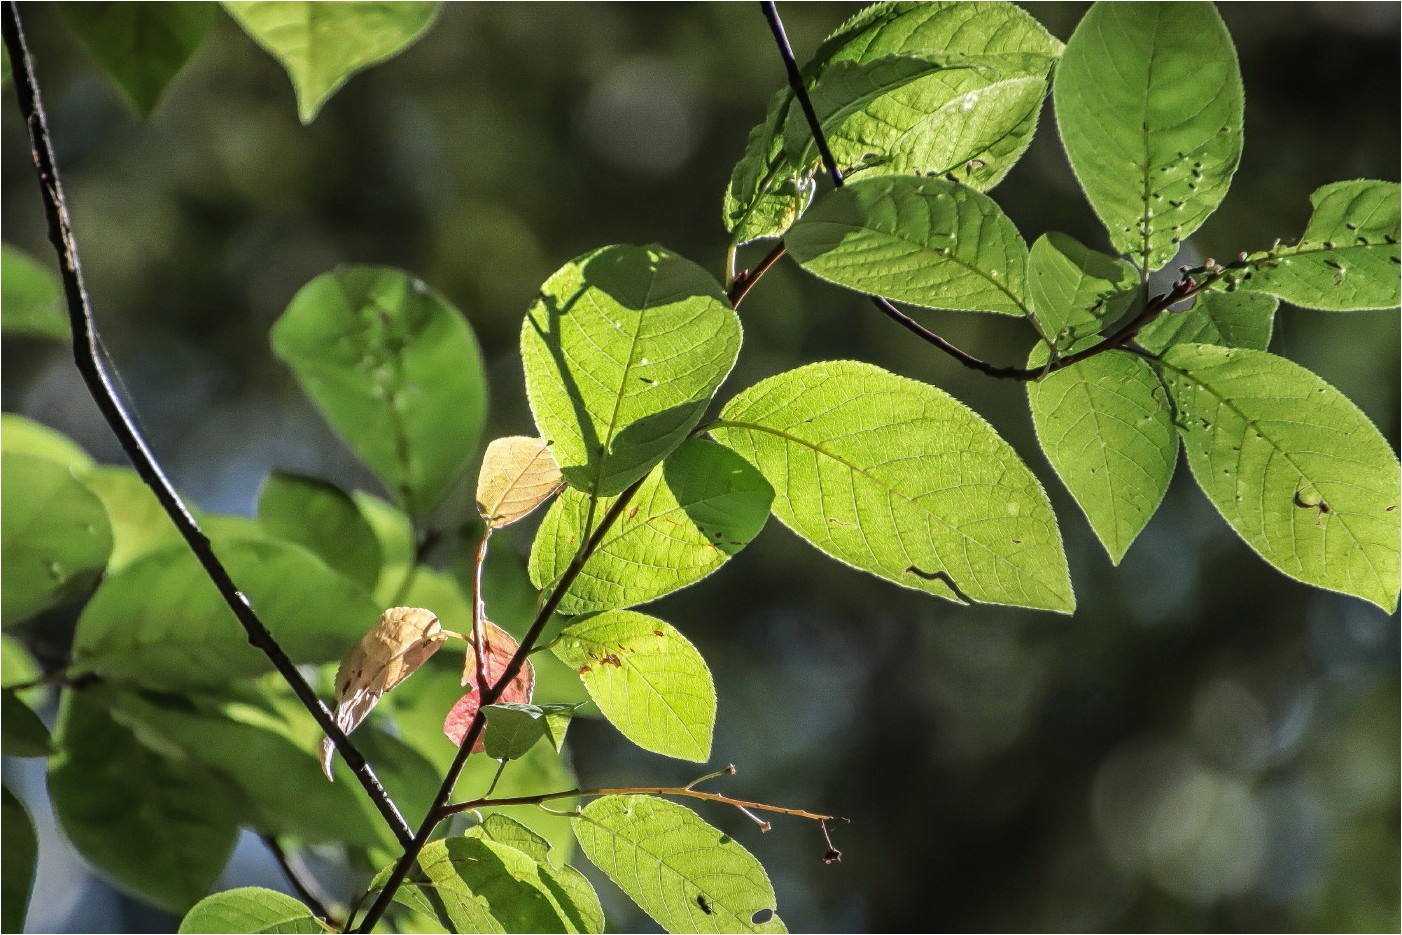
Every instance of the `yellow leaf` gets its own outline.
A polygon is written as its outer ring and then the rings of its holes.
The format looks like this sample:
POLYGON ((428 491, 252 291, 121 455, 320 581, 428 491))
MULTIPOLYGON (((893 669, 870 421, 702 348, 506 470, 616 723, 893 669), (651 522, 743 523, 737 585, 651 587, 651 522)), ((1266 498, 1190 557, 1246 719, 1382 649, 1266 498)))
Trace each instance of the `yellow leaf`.
POLYGON ((556 493, 563 484, 562 475, 546 442, 541 439, 515 436, 496 439, 487 447, 478 481, 477 504, 484 521, 493 529, 500 528, 520 520, 556 493))

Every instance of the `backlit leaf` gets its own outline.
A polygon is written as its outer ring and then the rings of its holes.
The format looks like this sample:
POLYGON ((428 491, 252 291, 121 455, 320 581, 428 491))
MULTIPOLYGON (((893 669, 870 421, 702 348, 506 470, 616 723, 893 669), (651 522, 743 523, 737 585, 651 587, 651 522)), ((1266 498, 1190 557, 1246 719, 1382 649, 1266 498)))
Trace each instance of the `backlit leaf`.
POLYGON ((890 177, 861 179, 821 197, 786 237, 790 255, 813 275, 857 291, 927 307, 1019 315, 1029 313, 1024 295, 1028 249, 1014 225, 989 197, 961 185, 937 178, 890 177))
MULTIPOLYGON (((561 613, 572 614, 624 607, 649 601, 691 584, 715 571, 757 535, 766 521, 774 494, 769 484, 744 459, 720 445, 701 439, 687 440, 654 469, 583 566, 558 607, 561 613)), ((573 490, 565 492, 548 512, 535 539, 530 560, 531 581, 539 589, 550 587, 564 572, 589 534, 586 527, 591 511, 588 497, 573 490)), ((617 498, 602 498, 593 507, 595 522, 609 510, 617 498)))
POLYGON ((178 930, 181 935, 201 935, 205 933, 303 933, 309 935, 329 931, 313 917, 306 906, 290 896, 260 887, 242 887, 214 894, 200 901, 187 913, 178 930))
MULTIPOLYGON (((361 640, 348 651, 338 667, 335 681, 337 725, 347 734, 353 732, 379 701, 380 697, 410 676, 438 650, 447 636, 437 616, 429 610, 410 607, 396 607, 385 610, 361 640)), ((320 756, 322 767, 328 779, 335 780, 330 767, 336 749, 329 736, 321 741, 320 756)))
POLYGON ((1251 257, 1256 271, 1243 285, 1254 291, 1266 292, 1301 307, 1333 311, 1346 311, 1393 308, 1399 305, 1399 272, 1402 256, 1399 246, 1399 187, 1397 182, 1359 180, 1330 183, 1311 194, 1313 213, 1298 245, 1281 247, 1251 257))
POLYGON ((1054 95, 1059 131, 1073 170, 1117 250, 1135 258, 1144 268, 1157 269, 1173 259, 1180 242, 1195 232, 1223 200, 1242 154, 1243 90, 1234 45, 1219 14, 1210 3, 1100 2, 1092 6, 1071 36, 1055 74, 1054 95))
POLYGON ((548 279, 523 324, 521 341, 528 398, 538 427, 570 485, 592 495, 615 495, 644 475, 684 439, 735 362, 740 343, 740 324, 718 283, 698 265, 659 247, 616 246, 603 248, 572 261, 548 279))
POLYGON ((62 601, 79 596, 90 587, 104 567, 112 549, 112 535, 104 507, 98 497, 75 477, 73 469, 44 457, 6 452, 0 458, 0 554, 3 558, 3 587, 0 591, 0 618, 6 628, 62 601))
POLYGON ((630 611, 612 611, 580 619, 566 626, 549 648, 562 662, 577 670, 588 692, 606 718, 634 743, 652 752, 698 762, 709 759, 716 709, 716 695, 709 669, 698 651, 673 627, 660 619, 630 611))
POLYGON ((1162 314, 1139 332, 1135 340, 1151 352, 1160 353, 1175 344, 1196 343, 1266 350, 1270 341, 1278 301, 1272 296, 1238 290, 1231 292, 1211 290, 1199 294, 1190 310, 1162 314))
POLYGON ((587 804, 573 823, 575 834, 588 858, 666 931, 675 933, 786 932, 775 911, 776 897, 763 867, 746 849, 684 807, 650 795, 606 796, 587 804))
POLYGON ((514 760, 525 756, 542 738, 548 738, 557 752, 561 749, 569 721, 576 705, 538 705, 511 703, 488 705, 485 710, 488 723, 485 735, 485 751, 489 757, 499 760, 514 760))
MULTIPOLYGON (((299 291, 271 331, 272 346, 323 414, 410 514, 420 515, 432 509, 472 459, 483 428, 486 394, 481 353, 468 323, 455 308, 421 282, 398 270, 364 266, 344 268, 318 277, 299 291)), ((301 3, 275 3, 267 5, 301 7, 301 3)), ((326 3, 311 6, 361 5, 326 3)))
POLYGON ((1399 581, 1399 465, 1391 447, 1365 415, 1337 390, 1295 363, 1260 351, 1184 343, 1170 348, 1157 366, 1173 400, 1190 467, 1201 488, 1234 530, 1257 552, 1280 571, 1308 584, 1357 596, 1390 611, 1397 605, 1399 581))
POLYGON ((556 493, 563 483, 563 478, 547 443, 543 439, 514 436, 493 440, 486 449, 477 487, 477 507, 484 521, 493 528, 501 528, 523 518, 556 493))
POLYGON ((304 124, 310 123, 330 96, 356 72, 396 55, 417 40, 432 23, 441 4, 432 2, 273 2, 224 2, 224 7, 245 31, 285 67, 296 91, 299 116, 304 124))
POLYGON ((605 922, 603 910, 592 886, 584 875, 562 860, 557 865, 551 855, 552 846, 548 840, 514 819, 500 813, 487 815, 483 823, 468 830, 465 834, 470 837, 480 837, 517 849, 538 863, 539 870, 576 932, 603 933, 605 922))
MULTIPOLYGON (((461 745, 481 705, 478 681, 476 646, 470 641, 467 650, 460 684, 473 686, 457 702, 448 713, 443 725, 444 732, 455 745, 461 745)), ((484 646, 482 674, 488 686, 495 684, 505 672, 511 660, 519 649, 519 644, 510 634, 484 619, 482 639, 484 646)), ((535 682, 534 666, 528 658, 523 661, 522 667, 497 699, 497 703, 530 704, 535 682)), ((485 748, 484 738, 480 734, 472 752, 482 752, 485 748)))
POLYGON ((1129 263, 1088 248, 1070 236, 1056 231, 1041 236, 1030 248, 1027 275, 1027 294, 1042 332, 1062 350, 1099 331, 1103 323, 1113 322, 1125 312, 1137 293, 1140 278, 1129 263))
POLYGON ((1012 448, 978 415, 940 390, 857 361, 817 363, 777 375, 744 391, 726 405, 710 434, 751 461, 775 488, 774 514, 791 529, 834 558, 907 587, 957 600, 946 579, 975 601, 1070 612, 1075 607, 1059 532, 1045 492, 1012 448))
MULTIPOLYGON (((1178 446, 1170 404, 1157 375, 1144 359, 1122 351, 1109 351, 1088 358, 1027 385, 1028 399, 1038 440, 1052 465, 1075 498, 1116 565, 1160 505, 1176 465, 1178 446)), ((1043 349, 1028 364, 1036 367, 1047 358, 1043 349)))

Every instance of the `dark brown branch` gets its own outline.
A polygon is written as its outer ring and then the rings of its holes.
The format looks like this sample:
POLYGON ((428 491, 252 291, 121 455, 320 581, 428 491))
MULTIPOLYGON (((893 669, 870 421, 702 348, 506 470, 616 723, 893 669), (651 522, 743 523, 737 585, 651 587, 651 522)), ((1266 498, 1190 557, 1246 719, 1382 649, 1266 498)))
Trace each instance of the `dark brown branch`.
MULTIPOLYGON (((1034 368, 993 365, 963 350, 917 322, 887 299, 879 296, 870 297, 875 307, 889 318, 967 367, 992 377, 1022 381, 1031 381, 1104 352, 1124 347, 1146 326, 1171 306, 1196 295, 1223 273, 1222 267, 1211 267, 1202 282, 1193 281, 1187 269, 1169 293, 1149 299, 1139 315, 1097 344, 1071 355, 1054 359, 1046 366, 1034 368)), ((803 80, 773 0, 762 0, 761 4, 787 72, 790 86, 800 104, 819 152, 835 186, 843 185, 842 173, 833 156, 803 80)), ((747 291, 754 277, 748 277, 737 282, 747 291)), ((1226 269, 1236 268, 1240 263, 1226 269)))
POLYGON ((275 836, 270 834, 261 834, 260 837, 271 852, 289 882, 314 915, 333 927, 339 927, 340 923, 329 912, 324 901, 313 891, 311 883, 303 879, 301 873, 293 866, 290 858, 275 836))
POLYGON ((760 262, 753 270, 749 270, 736 277, 728 293, 728 298, 732 308, 737 308, 751 289, 758 281, 786 252, 786 246, 781 240, 760 262))
MULTIPOLYGON (((609 530, 627 507, 645 479, 645 475, 619 495, 588 539, 576 554, 537 613, 517 650, 498 679, 486 693, 479 693, 479 707, 470 724, 457 753, 420 827, 393 868, 383 887, 357 928, 357 932, 370 932, 383 915, 437 825, 449 815, 448 802, 470 754, 486 724, 485 708, 495 703, 513 679, 517 676, 565 594, 609 530)), ((474 587, 473 601, 479 599, 474 587)))
POLYGON ((240 592, 135 425, 113 385, 112 375, 104 368, 99 352, 99 339, 83 280, 79 255, 50 140, 46 116, 15 2, 8 0, 3 4, 3 37, 10 59, 20 109, 27 125, 51 242, 58 258, 73 341, 74 361, 99 409, 138 473, 155 495, 246 632, 250 643, 263 651, 347 762, 398 839, 405 843, 412 839, 408 825, 360 752, 350 742, 316 694, 256 614, 245 596, 240 592))
MULTIPOLYGON (((722 794, 699 791, 689 786, 677 787, 627 787, 583 789, 579 788, 551 793, 494 799, 485 797, 444 807, 444 814, 454 814, 481 808, 523 805, 538 805, 548 801, 565 798, 639 794, 665 796, 688 797, 728 805, 742 810, 752 810, 787 815, 821 822, 841 820, 833 816, 734 798, 722 794)), ((760 823, 761 830, 769 831, 767 823, 760 823)))

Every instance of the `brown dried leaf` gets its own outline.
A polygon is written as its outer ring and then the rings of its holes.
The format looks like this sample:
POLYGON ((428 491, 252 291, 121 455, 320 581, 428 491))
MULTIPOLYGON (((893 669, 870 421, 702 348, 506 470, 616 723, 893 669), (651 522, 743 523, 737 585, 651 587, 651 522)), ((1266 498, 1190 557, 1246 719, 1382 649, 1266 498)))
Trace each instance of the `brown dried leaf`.
POLYGON ((540 438, 506 437, 492 441, 486 449, 477 487, 477 506, 484 520, 491 528, 500 528, 520 520, 557 492, 563 484, 563 478, 547 443, 540 438))
MULTIPOLYGON (((445 719, 444 732, 455 745, 461 746, 469 728, 480 707, 480 698, 477 687, 476 657, 473 647, 469 645, 466 656, 462 683, 474 685, 454 706, 445 719)), ((485 657, 484 671, 488 684, 493 684, 504 672, 520 645, 510 634, 488 621, 483 621, 485 657)), ((516 676, 505 688, 497 703, 531 703, 535 678, 533 664, 527 659, 516 676)), ((484 749, 484 739, 480 735, 471 752, 480 754, 484 749)))
MULTIPOLYGON (((435 614, 423 608, 395 607, 385 611, 370 630, 346 655, 339 666, 335 681, 337 705, 335 715, 337 723, 346 734, 350 734, 364 719, 382 696, 411 675, 434 654, 448 635, 435 614)), ((321 742, 321 762, 328 779, 333 779, 331 766, 335 751, 334 744, 328 736, 321 742)))

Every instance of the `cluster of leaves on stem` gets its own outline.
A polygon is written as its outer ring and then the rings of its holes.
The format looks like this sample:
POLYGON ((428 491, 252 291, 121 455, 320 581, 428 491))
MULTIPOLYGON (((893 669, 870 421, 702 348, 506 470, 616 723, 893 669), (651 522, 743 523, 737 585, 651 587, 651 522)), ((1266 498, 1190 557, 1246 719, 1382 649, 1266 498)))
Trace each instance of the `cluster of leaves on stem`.
MULTIPOLYGON (((1201 488, 1238 536, 1285 575, 1392 609, 1399 596, 1398 460, 1367 416, 1318 376, 1266 350, 1278 302, 1340 313, 1398 305, 1398 185, 1374 180, 1339 181, 1314 193, 1312 219, 1296 240, 1187 268, 1163 296, 1148 284, 1222 203, 1242 155, 1243 89, 1231 38, 1210 4, 1098 3, 1064 45, 1012 3, 876 4, 839 29, 773 98, 723 193, 732 260, 751 242, 782 239, 753 273, 716 275, 660 245, 600 247, 561 266, 524 315, 519 346, 535 431, 481 445, 487 396, 481 352, 464 315, 427 285, 394 268, 341 267, 306 284, 273 327, 270 342, 322 414, 384 485, 388 499, 295 474, 273 473, 252 517, 196 516, 218 556, 290 661, 312 670, 354 745, 322 733, 248 636, 135 471, 98 465, 65 437, 15 414, 3 417, 5 753, 49 758, 49 792, 63 830, 94 868, 124 888, 186 917, 181 931, 323 931, 328 926, 437 926, 450 931, 603 932, 604 914, 589 881, 567 862, 574 845, 668 931, 783 931, 774 891, 756 858, 675 798, 830 820, 693 788, 579 789, 561 755, 571 717, 595 711, 643 750, 698 763, 709 761, 718 700, 706 662, 676 626, 634 608, 711 576, 759 534, 770 515, 839 563, 947 599, 1071 613, 1076 603, 1057 518, 1038 477, 986 421, 942 389, 856 361, 811 362, 715 400, 743 347, 738 302, 783 252, 812 276, 860 293, 960 362, 1023 381, 1041 449, 1117 563, 1161 503, 1182 449, 1201 488), (1027 150, 1049 96, 1070 166, 1107 233, 1106 252, 1050 230, 1029 244, 989 193, 1027 150), (299 847, 336 844, 366 885, 327 907, 252 888, 207 895, 243 827, 299 847), (1016 316, 1029 326, 1014 367, 985 365, 939 338, 932 310, 1016 316), (418 832, 407 845, 359 790, 320 770, 344 778, 333 752, 363 751, 418 832), (490 536, 544 508, 523 580, 484 570, 490 536), (27 649, 49 609, 82 603, 67 665, 45 675, 27 649), (475 474, 478 515, 451 531, 429 525, 475 474), (46 680, 65 686, 53 736, 30 709, 46 680), (424 560, 436 535, 467 530, 472 544, 435 568, 424 560), (430 840, 442 820, 471 815, 468 829, 430 840)), ((305 122, 355 70, 399 52, 431 25, 437 4, 225 3, 225 10, 289 70, 305 122)), ((147 113, 209 28, 210 6, 172 4, 68 6, 67 24, 140 113, 147 113)), ((4 248, 4 333, 69 338, 60 289, 40 263, 4 248)), ((5 928, 20 925, 34 866, 34 836, 22 803, 5 790, 5 928)))

